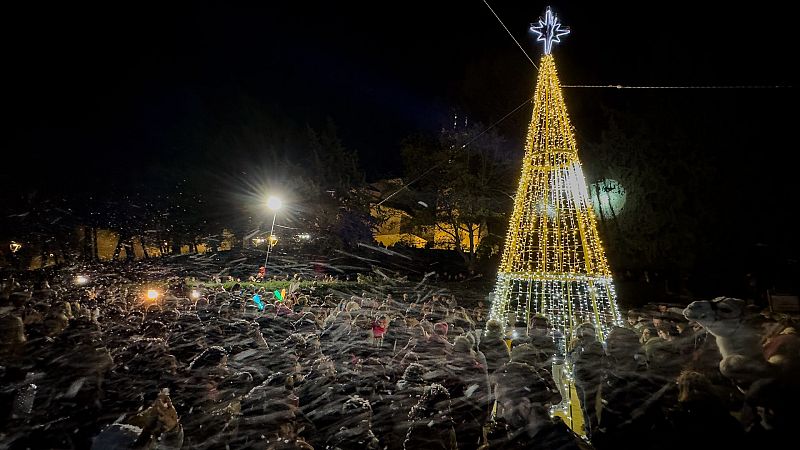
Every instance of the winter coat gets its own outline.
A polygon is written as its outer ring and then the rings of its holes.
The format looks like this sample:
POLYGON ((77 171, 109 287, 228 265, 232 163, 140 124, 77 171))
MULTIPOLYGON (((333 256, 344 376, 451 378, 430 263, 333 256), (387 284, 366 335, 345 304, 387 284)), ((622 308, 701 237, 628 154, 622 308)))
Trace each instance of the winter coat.
POLYGON ((393 423, 393 429, 390 435, 384 438, 389 442, 389 449, 395 450, 401 449, 406 436, 411 424, 408 418, 412 407, 417 404, 424 390, 425 385, 422 383, 412 382, 405 380, 399 380, 391 397, 390 409, 393 423))
POLYGON ((419 449, 434 450, 457 450, 458 448, 454 426, 452 419, 442 416, 433 418, 423 418, 413 421, 407 433, 403 446, 403 450, 415 450, 419 449))
POLYGON ((486 358, 487 366, 487 370, 490 375, 510 360, 510 352, 508 347, 503 339, 499 337, 490 337, 488 336, 480 342, 480 349, 486 358))
POLYGON ((530 436, 525 428, 509 429, 498 438, 490 439, 488 443, 480 447, 480 450, 511 450, 515 449, 536 450, 592 450, 592 446, 567 427, 560 419, 556 418, 550 423, 545 425, 537 431, 535 435, 530 436))
POLYGON ((602 376, 602 364, 605 353, 601 344, 597 341, 593 339, 585 339, 578 342, 573 349, 569 356, 572 363, 576 383, 584 386, 588 389, 599 387, 602 376))

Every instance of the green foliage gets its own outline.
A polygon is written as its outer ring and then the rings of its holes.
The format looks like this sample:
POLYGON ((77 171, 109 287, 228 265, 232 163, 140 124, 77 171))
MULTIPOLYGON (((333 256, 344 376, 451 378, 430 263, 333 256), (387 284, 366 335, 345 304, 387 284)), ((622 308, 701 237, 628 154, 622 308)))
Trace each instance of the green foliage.
POLYGON ((653 126, 647 119, 623 115, 615 112, 598 142, 585 144, 583 152, 588 184, 603 178, 616 179, 627 191, 625 208, 618 215, 599 222, 601 235, 613 266, 617 269, 648 269, 685 271, 691 268, 700 252, 707 251, 707 240, 703 238, 707 224, 703 221, 710 215, 708 197, 714 190, 715 169, 707 154, 688 137, 677 133, 674 128, 653 126))
POLYGON ((435 169, 427 174, 399 199, 412 212, 413 224, 420 226, 436 226, 442 232, 449 235, 449 242, 463 258, 465 264, 470 268, 474 268, 478 250, 477 239, 480 234, 487 232, 488 225, 507 214, 511 206, 511 197, 509 193, 513 188, 514 173, 516 158, 507 152, 502 138, 492 131, 482 133, 486 128, 478 123, 468 127, 445 130, 435 138, 431 136, 414 136, 404 141, 402 153, 407 179, 411 179, 435 166, 435 169), (465 229, 471 237, 469 245, 463 245, 457 234, 452 230, 465 229), (419 205, 420 200, 429 206, 419 205))
POLYGON ((279 109, 242 97, 234 100, 228 112, 222 111, 202 125, 202 133, 192 139, 193 158, 178 165, 167 154, 158 166, 134 159, 124 167, 137 174, 137 183, 120 192, 110 186, 89 195, 66 199, 59 193, 51 193, 45 198, 30 196, 31 203, 22 198, 8 205, 15 217, 2 218, 0 238, 25 243, 21 254, 6 256, 3 250, 1 257, 23 268, 19 255, 29 261, 33 256, 54 254, 60 264, 80 251, 86 260, 98 260, 96 230, 108 229, 121 235, 115 254, 132 258, 134 242, 159 247, 162 254, 178 253, 183 245, 193 252, 201 242, 217 248, 224 239, 223 229, 232 230, 236 243, 244 243, 244 237, 269 228, 272 216, 264 205, 266 193, 279 193, 288 207, 278 216, 283 225, 311 233, 334 249, 361 240, 372 241, 369 201, 363 192, 364 175, 359 166, 357 153, 343 144, 330 119, 320 127, 305 126, 292 122, 279 109), (82 243, 75 234, 75 229, 82 229, 82 243))
POLYGON ((304 191, 309 220, 308 224, 319 234, 324 236, 323 240, 330 249, 353 245, 358 242, 371 242, 374 223, 369 213, 369 200, 364 191, 365 177, 359 166, 357 153, 343 146, 332 120, 328 119, 325 128, 318 132, 308 126, 307 137, 310 154, 310 164, 305 177, 305 187, 304 191))
POLYGON ((337 191, 339 196, 348 196, 353 188, 364 184, 364 175, 359 166, 358 156, 355 151, 346 149, 338 136, 337 131, 332 119, 328 118, 325 127, 319 132, 307 126, 307 138, 311 164, 310 169, 317 183, 326 189, 337 191))

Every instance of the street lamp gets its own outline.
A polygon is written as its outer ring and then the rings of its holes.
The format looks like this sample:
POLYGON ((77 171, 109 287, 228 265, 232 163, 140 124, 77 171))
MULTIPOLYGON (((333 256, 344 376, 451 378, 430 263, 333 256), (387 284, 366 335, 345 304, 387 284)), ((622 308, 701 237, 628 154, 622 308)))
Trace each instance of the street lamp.
POLYGON ((270 196, 267 201, 267 207, 273 211, 273 219, 270 233, 268 241, 267 251, 264 265, 265 271, 267 266, 271 249, 274 244, 275 240, 273 238, 274 227, 277 214, 277 210, 281 208, 283 202, 278 198, 274 196, 270 196))

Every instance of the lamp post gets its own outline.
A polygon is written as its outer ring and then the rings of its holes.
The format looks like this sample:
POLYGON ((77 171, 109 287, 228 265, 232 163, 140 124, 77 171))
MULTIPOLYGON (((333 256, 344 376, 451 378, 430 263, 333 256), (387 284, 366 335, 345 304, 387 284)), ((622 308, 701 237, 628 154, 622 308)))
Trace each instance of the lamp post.
POLYGON ((275 221, 276 221, 277 211, 281 207, 282 203, 280 199, 274 196, 270 196, 267 201, 267 207, 273 211, 273 219, 270 234, 268 240, 268 246, 264 265, 265 271, 267 266, 272 245, 273 245, 273 236, 275 221))

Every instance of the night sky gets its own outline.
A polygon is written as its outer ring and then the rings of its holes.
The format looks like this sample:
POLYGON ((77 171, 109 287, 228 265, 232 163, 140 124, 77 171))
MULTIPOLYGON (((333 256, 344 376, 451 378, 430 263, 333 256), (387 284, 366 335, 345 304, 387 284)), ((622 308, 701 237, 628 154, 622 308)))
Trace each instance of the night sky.
MULTIPOLYGON (((437 130, 450 112, 457 109, 479 123, 493 123, 532 95, 536 71, 482 1, 408 1, 388 3, 338 2, 291 2, 293 7, 262 2, 255 6, 133 4, 38 6, 6 11, 3 28, 5 130, 1 137, 5 162, 1 170, 5 189, 31 189, 54 184, 62 188, 102 189, 107 185, 147 181, 149 167, 190 162, 211 130, 240 121, 250 104, 285 116, 299 125, 321 126, 329 116, 336 124, 345 145, 358 151, 368 179, 397 174, 399 142, 411 133, 437 130)), ((788 68, 795 53, 789 25, 792 15, 777 7, 733 7, 730 1, 688 9, 675 2, 650 2, 637 6, 592 2, 552 2, 553 9, 572 31, 554 51, 562 84, 661 86, 791 85, 796 74, 788 68)), ((620 109, 635 115, 664 111, 664 121, 679 116, 708 128, 697 137, 708 140, 709 151, 731 153, 725 169, 742 183, 783 183, 792 174, 784 160, 789 151, 790 109, 794 107, 795 89, 668 90, 565 89, 565 96, 580 139, 595 139, 606 124, 604 108, 620 109)), ((542 14, 547 3, 490 1, 491 5, 536 62, 542 52, 527 27, 542 14)), ((521 141, 531 112, 527 106, 497 126, 512 146, 521 141)))

